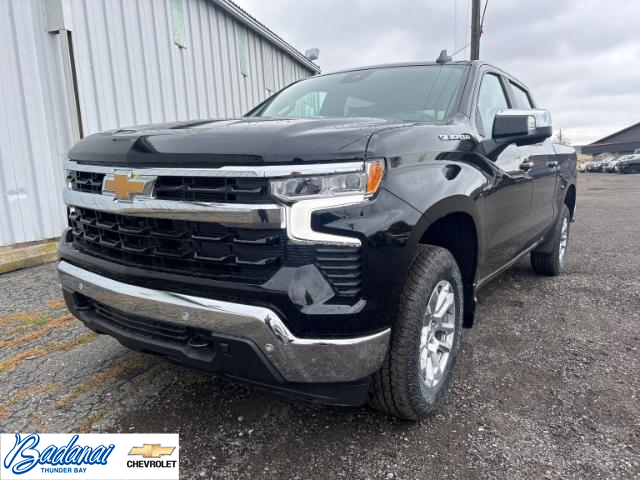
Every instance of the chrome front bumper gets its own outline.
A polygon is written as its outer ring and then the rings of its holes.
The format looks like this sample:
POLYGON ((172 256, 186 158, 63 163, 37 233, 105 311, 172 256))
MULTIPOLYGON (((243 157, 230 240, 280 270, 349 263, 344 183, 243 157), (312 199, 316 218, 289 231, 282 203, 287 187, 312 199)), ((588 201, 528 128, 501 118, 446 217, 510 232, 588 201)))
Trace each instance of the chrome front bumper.
POLYGON ((387 351, 390 333, 389 329, 365 337, 330 339, 315 339, 299 338, 293 335, 276 313, 268 308, 233 303, 145 288, 116 281, 96 274, 62 261, 59 265, 59 278, 63 288, 76 292, 117 309, 153 319, 204 329, 214 333, 247 339, 253 342, 284 378, 290 382, 315 383, 348 382, 361 379, 378 370, 387 351))

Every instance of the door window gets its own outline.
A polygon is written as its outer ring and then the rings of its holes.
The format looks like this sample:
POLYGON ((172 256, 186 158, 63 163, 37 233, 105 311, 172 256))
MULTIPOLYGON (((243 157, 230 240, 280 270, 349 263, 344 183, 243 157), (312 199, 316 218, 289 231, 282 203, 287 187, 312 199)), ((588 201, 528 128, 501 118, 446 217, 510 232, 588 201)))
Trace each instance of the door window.
POLYGON ((517 85, 512 82, 510 82, 518 108, 529 109, 533 108, 531 101, 527 92, 523 89, 517 85))
POLYGON ((485 74, 481 82, 477 105, 477 114, 478 126, 480 133, 486 137, 490 137, 492 133, 494 118, 497 111, 509 108, 508 102, 500 80, 498 76, 493 74, 485 74))

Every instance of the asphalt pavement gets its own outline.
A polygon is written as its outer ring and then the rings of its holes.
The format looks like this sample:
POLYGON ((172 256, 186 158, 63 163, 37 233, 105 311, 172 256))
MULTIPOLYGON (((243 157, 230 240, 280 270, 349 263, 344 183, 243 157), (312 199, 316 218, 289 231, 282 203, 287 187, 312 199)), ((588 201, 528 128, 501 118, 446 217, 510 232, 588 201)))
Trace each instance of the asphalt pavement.
POLYGON ((498 478, 521 479, 556 478, 640 478, 640 175, 580 174, 576 218, 571 230, 568 272, 556 278, 535 276, 526 259, 480 292, 475 327, 465 332, 452 386, 444 406, 433 416, 417 423, 404 422, 369 409, 328 407, 296 400, 242 386, 173 365, 155 357, 130 351, 108 336, 96 336, 71 317, 62 302, 54 263, 0 275, 0 432, 180 432, 181 477, 186 479, 233 478, 305 479, 350 478, 417 479, 430 478, 498 478))

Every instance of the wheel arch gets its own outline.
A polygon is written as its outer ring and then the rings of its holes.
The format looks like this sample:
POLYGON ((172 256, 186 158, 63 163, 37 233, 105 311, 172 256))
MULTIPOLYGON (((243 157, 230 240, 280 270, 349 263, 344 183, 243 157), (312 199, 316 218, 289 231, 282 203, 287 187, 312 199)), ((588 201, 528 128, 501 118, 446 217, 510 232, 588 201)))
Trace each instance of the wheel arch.
POLYGON ((463 280, 464 290, 464 326, 467 328, 472 327, 476 303, 475 294, 476 277, 479 256, 481 251, 480 236, 480 223, 476 204, 469 197, 458 197, 443 200, 428 210, 423 216, 416 235, 417 244, 438 246, 446 249, 452 254, 458 265, 463 280))

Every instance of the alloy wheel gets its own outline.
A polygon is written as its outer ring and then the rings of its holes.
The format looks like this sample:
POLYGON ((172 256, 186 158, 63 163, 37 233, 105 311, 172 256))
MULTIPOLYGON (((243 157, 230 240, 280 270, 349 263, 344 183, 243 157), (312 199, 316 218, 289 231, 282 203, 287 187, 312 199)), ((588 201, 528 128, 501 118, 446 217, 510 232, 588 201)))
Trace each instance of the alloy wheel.
POLYGON ((448 367, 455 333, 455 325, 456 303, 452 285, 447 281, 443 280, 437 283, 430 296, 424 316, 420 342, 420 377, 427 388, 434 389, 446 376, 446 372, 448 367))
POLYGON ((565 267, 564 266, 566 255, 568 241, 569 227, 568 219, 565 217, 562 224, 559 248, 559 262, 561 267, 565 267))

